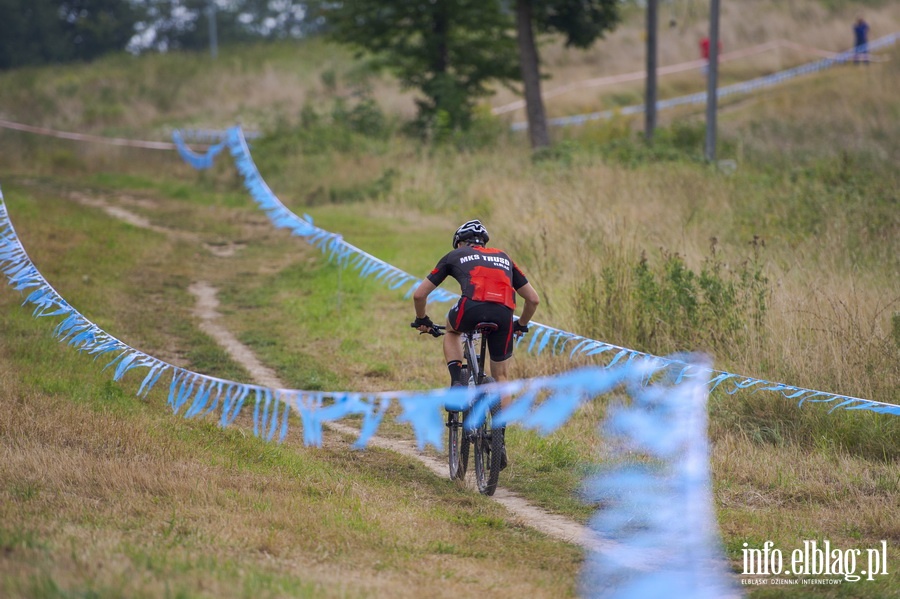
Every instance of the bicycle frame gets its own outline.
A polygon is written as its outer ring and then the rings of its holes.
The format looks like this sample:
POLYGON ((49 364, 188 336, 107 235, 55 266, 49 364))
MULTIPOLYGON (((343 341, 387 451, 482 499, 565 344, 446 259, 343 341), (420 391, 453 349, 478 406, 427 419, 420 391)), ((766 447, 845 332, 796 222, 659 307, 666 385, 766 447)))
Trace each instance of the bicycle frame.
POLYGON ((484 365, 486 356, 486 349, 487 335, 484 334, 482 328, 478 328, 470 332, 462 334, 462 340, 464 352, 464 356, 470 379, 469 381, 462 381, 465 383, 479 385, 484 383, 486 376, 484 365), (480 339, 480 351, 476 353, 476 344, 480 339))
MULTIPOLYGON (((469 449, 472 445, 475 464, 475 479, 479 492, 485 495, 494 495, 500 471, 504 467, 505 451, 503 445, 503 429, 493 426, 493 419, 500 409, 494 401, 486 409, 480 423, 469 429, 466 425, 468 414, 477 401, 485 399, 486 394, 480 393, 470 400, 469 408, 447 407, 448 449, 448 459, 451 479, 463 480, 468 464, 469 449)), ((463 351, 465 363, 461 368, 465 375, 460 382, 469 387, 479 386, 494 381, 485 374, 484 365, 487 353, 487 336, 499 328, 495 323, 483 322, 477 325, 473 331, 462 334, 463 351), (476 351, 476 344, 480 340, 480 351, 476 351)), ((421 331, 420 334, 428 333, 435 337, 441 336, 445 327, 432 324, 430 331, 421 331)), ((410 324, 414 329, 419 326, 414 322, 410 324)))
MULTIPOLYGON (((464 478, 468 463, 469 446, 474 448, 475 474, 475 481, 480 493, 487 495, 493 495, 497 485, 501 459, 500 455, 502 442, 502 437, 495 433, 492 422, 499 406, 490 406, 485 413, 483 421, 471 429, 465 426, 469 410, 459 411, 448 409, 448 423, 449 444, 448 453, 451 480, 464 478)), ((492 323, 480 323, 473 331, 461 334, 465 361, 463 368, 466 380, 461 381, 473 388, 493 381, 485 373, 484 365, 487 353, 487 336, 496 330, 497 326, 492 323), (475 349, 480 346, 480 351, 475 349)), ((484 398, 484 394, 480 394, 472 401, 477 401, 484 398)))

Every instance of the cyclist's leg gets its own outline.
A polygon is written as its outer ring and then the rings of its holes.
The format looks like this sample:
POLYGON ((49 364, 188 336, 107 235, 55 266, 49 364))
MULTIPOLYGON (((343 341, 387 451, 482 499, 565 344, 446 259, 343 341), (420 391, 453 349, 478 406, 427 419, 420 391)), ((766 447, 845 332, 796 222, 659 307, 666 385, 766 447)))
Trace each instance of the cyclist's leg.
MULTIPOLYGON (((498 382, 503 382, 508 380, 508 360, 496 361, 491 358, 490 363, 492 377, 498 382)), ((506 425, 498 429, 501 436, 502 451, 499 469, 502 470, 508 467, 508 457, 505 442, 506 425)), ((501 398, 501 409, 505 409, 511 402, 511 396, 504 394, 501 398)))
POLYGON ((459 374, 457 369, 461 368, 463 357, 463 350, 461 342, 461 333, 455 330, 453 330, 448 320, 447 329, 446 327, 443 342, 443 351, 446 362, 451 371, 451 378, 458 378, 459 374), (455 368, 451 365, 456 364, 455 368))
MULTIPOLYGON (((485 320, 498 324, 498 329, 492 333, 488 339, 488 345, 490 357, 491 376, 498 382, 508 381, 508 362, 513 353, 513 311, 499 304, 494 304, 487 307, 491 317, 485 320)), ((501 401, 501 407, 507 407, 511 400, 510 396, 502 396, 501 401)))
POLYGON ((461 341, 461 333, 458 329, 464 313, 466 298, 461 298, 457 305, 449 311, 443 341, 443 352, 451 377, 451 385, 459 380, 460 371, 463 358, 463 351, 461 341))
POLYGON ((443 342, 444 356, 447 361, 455 360, 462 361, 463 357, 463 350, 461 342, 461 332, 454 329, 448 318, 443 342))
MULTIPOLYGON (((503 382, 508 380, 508 361, 512 354, 512 337, 513 311, 501 304, 485 303, 478 303, 470 312, 469 316, 477 316, 476 321, 470 325, 474 326, 478 322, 491 322, 497 325, 497 330, 491 333, 487 339, 488 351, 490 355, 490 367, 491 375, 495 381, 503 382)), ((508 461, 505 443, 505 434, 506 426, 493 430, 499 434, 501 448, 500 455, 499 469, 502 470, 508 466, 508 461)), ((501 399, 501 408, 506 408, 511 401, 511 397, 504 395, 501 399)))
MULTIPOLYGON (((494 380, 498 382, 504 382, 509 379, 508 370, 508 360, 498 361, 491 359, 490 361, 491 375, 494 380)), ((501 406, 505 408, 510 403, 511 397, 504 395, 501 399, 501 406)))

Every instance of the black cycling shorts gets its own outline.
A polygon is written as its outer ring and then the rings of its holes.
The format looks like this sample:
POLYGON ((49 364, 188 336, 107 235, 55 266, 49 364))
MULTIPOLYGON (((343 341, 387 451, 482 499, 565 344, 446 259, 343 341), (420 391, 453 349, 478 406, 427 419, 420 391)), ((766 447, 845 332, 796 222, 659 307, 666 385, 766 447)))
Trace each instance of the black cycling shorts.
POLYGON ((479 322, 490 322, 498 325, 498 330, 490 334, 487 341, 491 361, 501 362, 510 358, 513 353, 513 310, 502 304, 490 302, 481 302, 462 297, 454 307, 448 312, 448 324, 455 330, 462 333, 472 331, 479 322))

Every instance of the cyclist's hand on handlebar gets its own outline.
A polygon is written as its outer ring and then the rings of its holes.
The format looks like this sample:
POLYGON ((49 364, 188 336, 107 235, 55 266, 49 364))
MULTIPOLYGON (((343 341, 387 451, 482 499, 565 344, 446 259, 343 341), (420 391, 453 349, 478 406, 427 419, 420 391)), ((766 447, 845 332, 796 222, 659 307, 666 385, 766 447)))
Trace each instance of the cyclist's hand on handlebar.
POLYGON ((416 328, 422 332, 427 332, 434 327, 434 324, 430 318, 426 315, 420 318, 418 316, 412 324, 411 322, 411 326, 416 328))
POLYGON ((517 319, 513 325, 513 332, 516 337, 521 337, 525 335, 529 331, 529 327, 526 325, 521 325, 517 319))
POLYGON ((435 337, 443 335, 442 329, 445 327, 434 324, 427 315, 421 318, 417 317, 415 321, 410 324, 411 327, 420 331, 420 334, 428 333, 435 337))

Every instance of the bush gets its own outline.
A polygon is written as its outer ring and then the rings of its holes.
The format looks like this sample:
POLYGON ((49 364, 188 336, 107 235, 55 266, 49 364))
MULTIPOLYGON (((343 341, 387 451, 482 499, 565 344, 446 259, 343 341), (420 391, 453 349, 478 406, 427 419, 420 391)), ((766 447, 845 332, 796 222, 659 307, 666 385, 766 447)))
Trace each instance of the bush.
MULTIPOLYGON (((387 168, 376 180, 346 187, 330 187, 327 196, 329 203, 350 203, 363 201, 369 199, 380 199, 388 196, 393 190, 399 172, 392 168, 387 168)), ((317 196, 313 194, 308 200, 308 204, 315 204, 317 196)))
POLYGON ((616 343, 657 355, 665 355, 676 351, 695 350, 717 353, 728 352, 754 335, 762 335, 769 293, 768 281, 763 272, 759 254, 765 245, 758 238, 754 238, 752 255, 732 269, 718 256, 716 239, 712 239, 710 255, 705 258, 699 273, 692 271, 679 254, 660 250, 660 260, 654 263, 643 253, 636 265, 622 260, 611 264, 603 269, 599 275, 590 275, 576 292, 576 307, 579 330, 589 331, 590 336, 603 340, 615 339, 616 343))
POLYGON ((394 133, 394 125, 372 98, 364 96, 351 104, 341 97, 335 100, 329 113, 323 114, 310 104, 304 105, 299 115, 299 126, 284 125, 262 139, 254 141, 254 153, 257 159, 265 161, 275 156, 287 156, 292 154, 321 155, 333 152, 350 153, 366 150, 381 151, 394 133))
POLYGON ((349 108, 341 98, 337 100, 332 111, 332 127, 344 127, 350 131, 375 139, 386 139, 391 135, 392 129, 387 118, 375 100, 368 96, 364 96, 356 104, 349 108))
POLYGON ((442 110, 435 111, 426 121, 421 116, 407 125, 404 132, 412 138, 426 139, 436 147, 443 147, 453 150, 466 152, 495 147, 510 131, 506 123, 492 114, 489 106, 483 105, 473 109, 464 122, 460 123, 449 112, 442 110))

